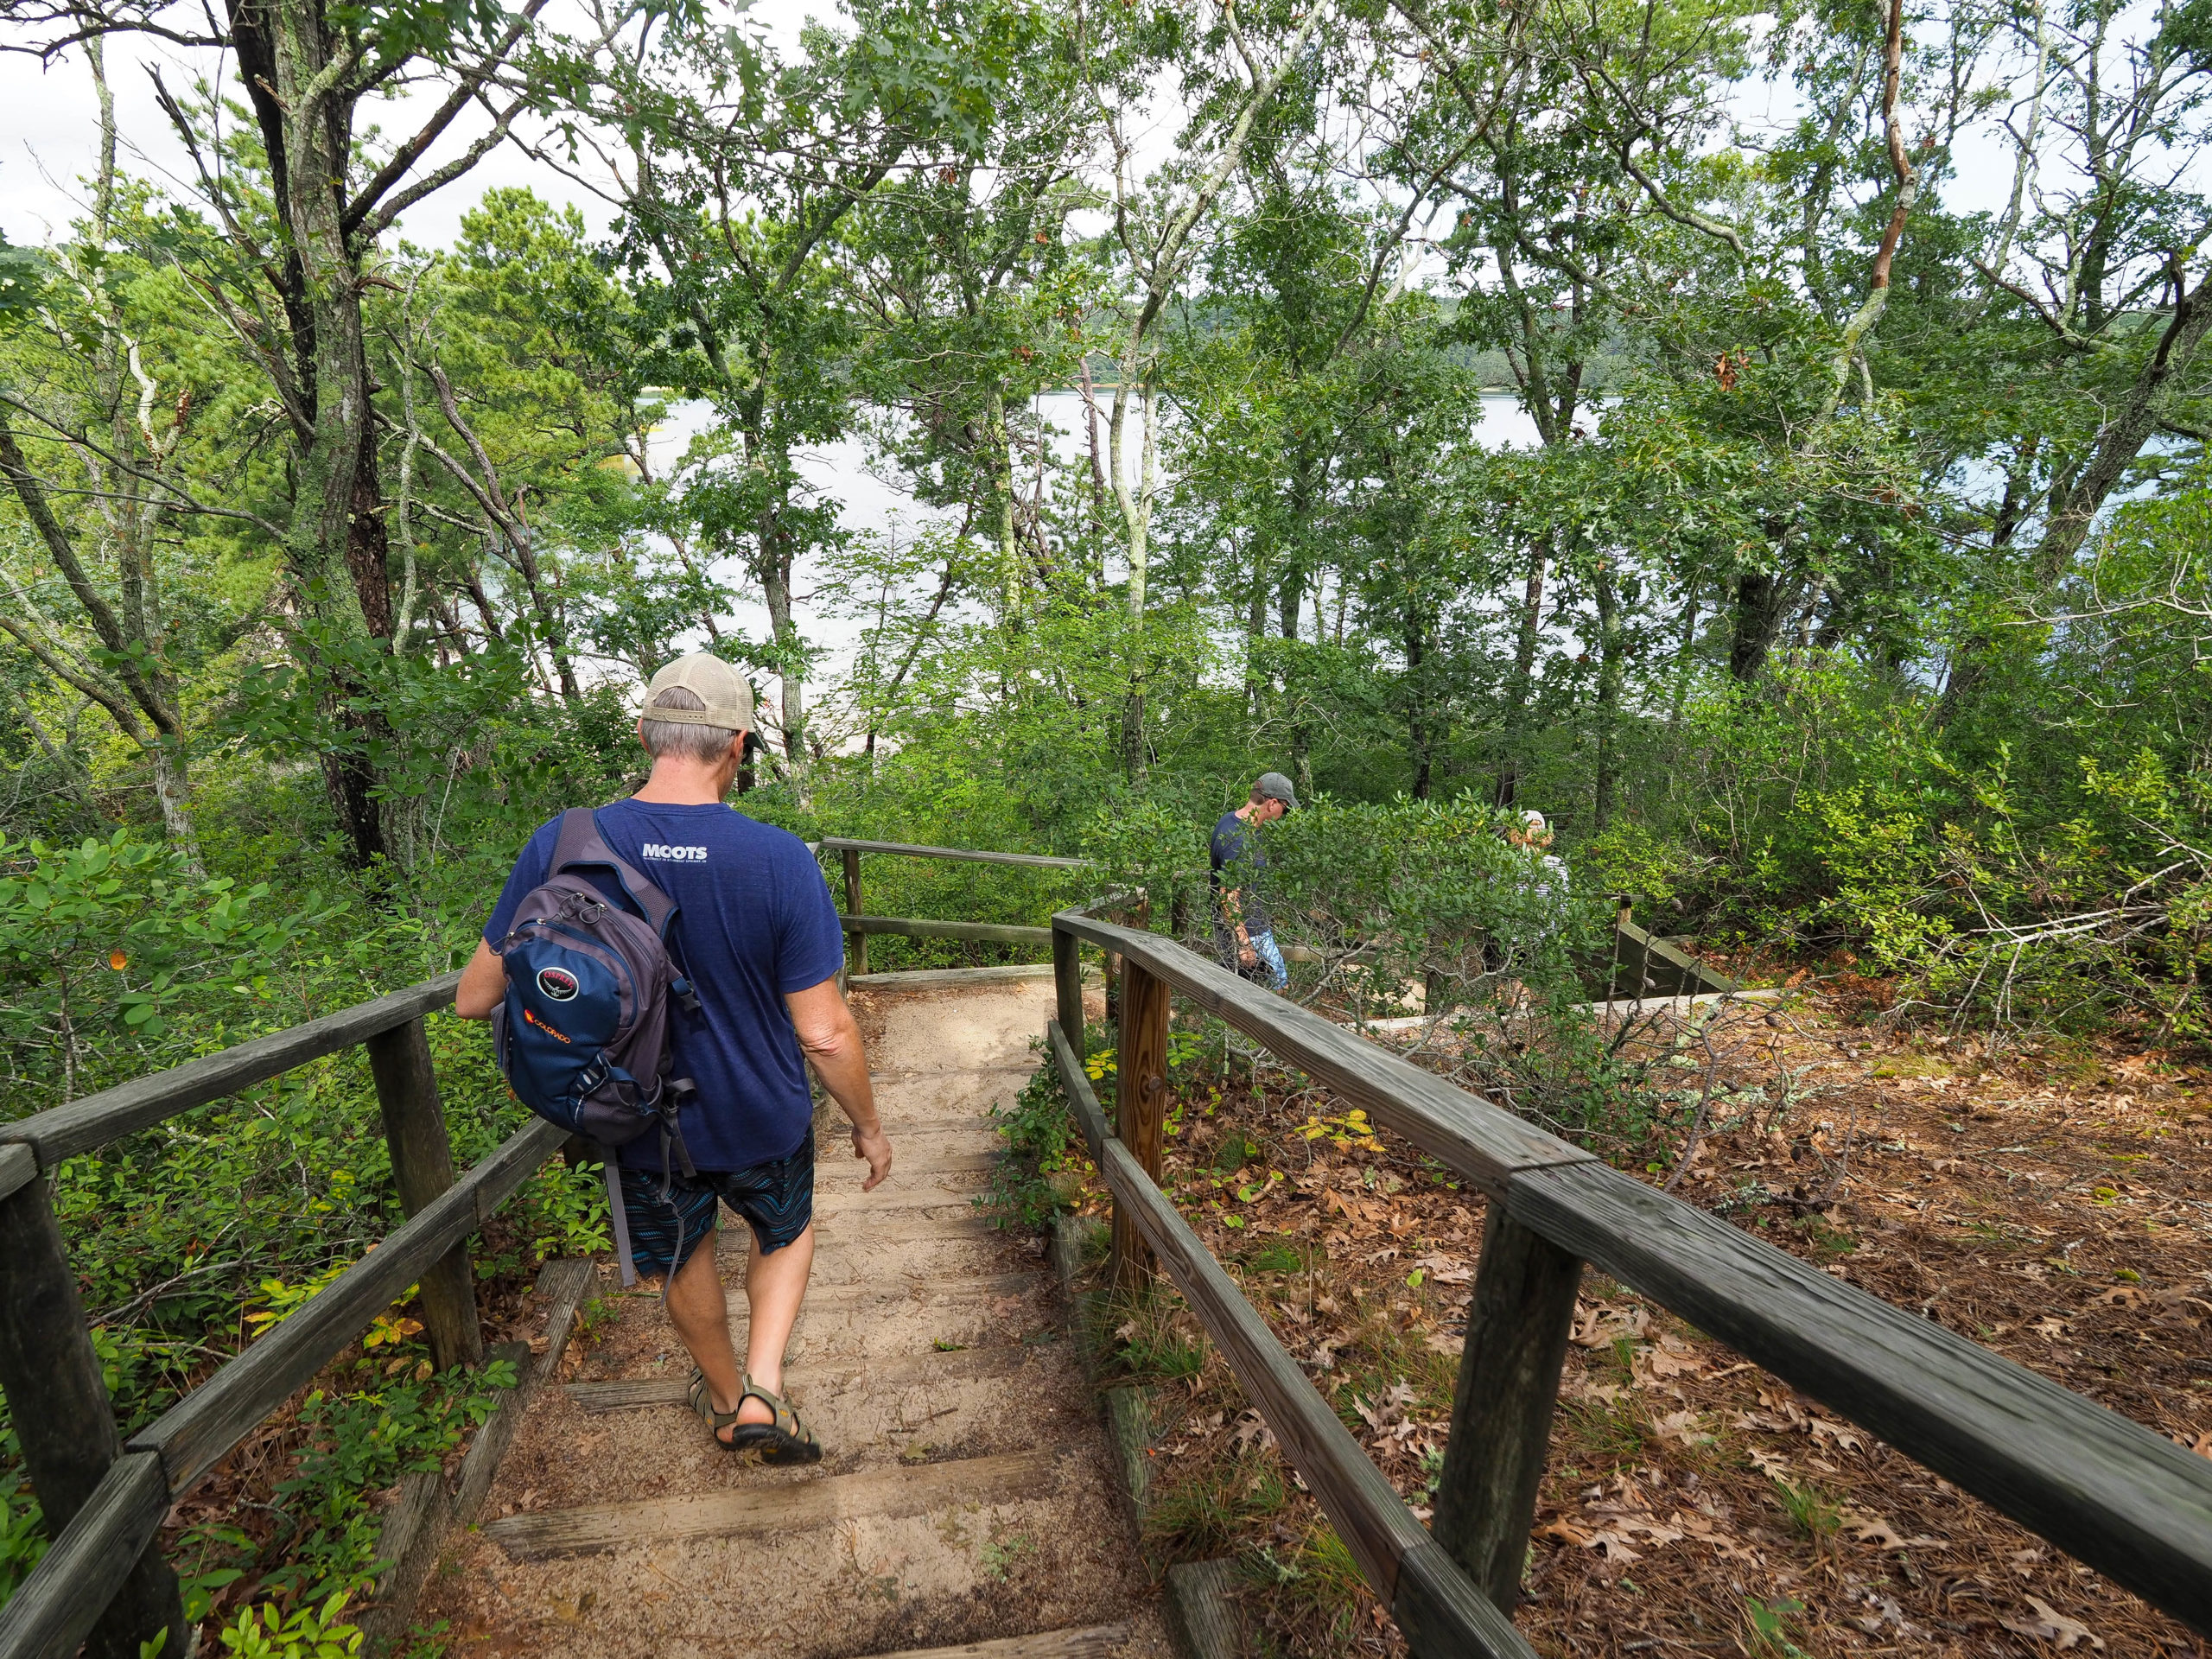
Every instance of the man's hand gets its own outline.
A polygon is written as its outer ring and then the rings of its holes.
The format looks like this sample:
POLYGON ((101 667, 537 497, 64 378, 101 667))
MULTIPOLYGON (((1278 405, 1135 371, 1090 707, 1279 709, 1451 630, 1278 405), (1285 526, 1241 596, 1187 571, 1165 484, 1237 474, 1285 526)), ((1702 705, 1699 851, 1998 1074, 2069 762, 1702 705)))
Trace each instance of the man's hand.
POLYGON ((868 1129, 855 1127, 851 1130, 855 1158, 866 1160, 869 1166, 869 1177, 863 1182, 861 1192, 870 1192, 888 1176, 892 1167, 892 1151, 888 1140, 880 1123, 868 1129))
POLYGON ((1244 966, 1249 967, 1256 966, 1258 961, 1255 948, 1248 941, 1241 945, 1239 951, 1239 961, 1244 966))

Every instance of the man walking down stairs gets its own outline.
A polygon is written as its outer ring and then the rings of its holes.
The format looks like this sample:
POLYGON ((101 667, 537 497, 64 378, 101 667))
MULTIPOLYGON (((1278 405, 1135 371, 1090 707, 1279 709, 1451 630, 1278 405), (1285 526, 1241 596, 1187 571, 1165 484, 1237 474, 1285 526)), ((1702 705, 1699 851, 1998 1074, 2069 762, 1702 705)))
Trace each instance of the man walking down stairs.
MULTIPOLYGON (((963 992, 878 993, 882 1030, 869 1043, 882 1126, 900 1149, 896 1170, 874 1191, 841 1141, 822 1136, 812 1284, 790 1344, 785 1388, 824 1450, 819 1464, 779 1466, 720 1452, 684 1406, 690 1361, 652 1293, 616 1291, 611 1267, 601 1267, 601 1294, 616 1316, 597 1328, 576 1381, 539 1395, 518 1431, 475 1531, 449 1548, 416 1610, 418 1625, 446 1621, 454 1652, 618 1656, 766 1655, 823 1659, 982 1644, 983 1659, 1166 1659, 1170 1651, 1089 1387, 1040 1250, 989 1230, 974 1207, 996 1146, 988 1109, 1012 1099, 1036 1064, 1028 1043, 1052 1008, 1049 980, 963 992)), ((746 1229, 723 1227, 723 1247, 741 1267, 746 1229)), ((737 1351, 747 1347, 742 1309, 730 1319, 737 1351)))

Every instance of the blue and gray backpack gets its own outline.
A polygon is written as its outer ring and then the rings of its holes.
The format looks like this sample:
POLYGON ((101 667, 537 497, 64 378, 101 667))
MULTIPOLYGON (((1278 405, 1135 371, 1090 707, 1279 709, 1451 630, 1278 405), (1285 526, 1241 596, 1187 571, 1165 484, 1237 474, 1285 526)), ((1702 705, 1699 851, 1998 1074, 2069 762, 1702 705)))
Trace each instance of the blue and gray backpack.
POLYGON ((493 945, 506 968, 505 1001, 492 1015, 499 1068, 518 1098, 535 1114, 596 1144, 605 1155, 613 1225, 625 1283, 634 1281, 626 1222, 613 1152, 657 1128, 661 1135, 664 1198, 668 1194, 672 1160, 688 1177, 696 1173, 677 1125, 679 1108, 695 1090, 691 1079, 671 1077, 670 1002, 696 1013, 699 999, 671 950, 670 931, 679 908, 656 885, 607 847, 593 810, 575 809, 564 813, 545 880, 522 898, 507 935, 493 945), (588 873, 611 874, 623 904, 612 904, 588 873))

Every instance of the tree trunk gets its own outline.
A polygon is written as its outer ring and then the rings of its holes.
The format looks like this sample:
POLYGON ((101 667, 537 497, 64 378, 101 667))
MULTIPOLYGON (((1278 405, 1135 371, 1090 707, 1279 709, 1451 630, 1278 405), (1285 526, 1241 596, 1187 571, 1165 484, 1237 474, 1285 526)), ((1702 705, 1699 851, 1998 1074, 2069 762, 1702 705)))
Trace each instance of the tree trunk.
POLYGON ((1797 585, 1795 581, 1762 571, 1746 570, 1740 572, 1736 581, 1729 668, 1732 677, 1745 684, 1756 680, 1763 672, 1797 585))
POLYGON ((1528 707, 1532 693, 1535 661, 1541 632, 1541 610, 1549 549, 1546 541, 1533 545, 1516 637, 1513 674, 1510 684, 1501 740, 1501 756, 1495 792, 1496 804, 1509 808, 1516 803, 1528 707))
POLYGON ((807 762, 803 669, 800 665, 799 642, 793 620, 791 590, 791 553, 787 541, 772 529, 764 533, 760 574, 773 637, 778 647, 781 718, 784 726, 785 752, 793 780, 804 796, 807 762))
POLYGON ((1414 769, 1411 796, 1419 801, 1429 798, 1433 781, 1433 736, 1427 696, 1427 631, 1425 619, 1416 608, 1408 607, 1402 616, 1407 665, 1408 724, 1410 753, 1414 769))
POLYGON ((1601 559, 1593 577, 1593 600, 1598 616, 1599 664, 1597 690, 1593 830, 1601 833, 1608 827, 1614 810, 1618 766, 1618 712, 1625 670, 1625 642, 1615 574, 1611 558, 1601 559))

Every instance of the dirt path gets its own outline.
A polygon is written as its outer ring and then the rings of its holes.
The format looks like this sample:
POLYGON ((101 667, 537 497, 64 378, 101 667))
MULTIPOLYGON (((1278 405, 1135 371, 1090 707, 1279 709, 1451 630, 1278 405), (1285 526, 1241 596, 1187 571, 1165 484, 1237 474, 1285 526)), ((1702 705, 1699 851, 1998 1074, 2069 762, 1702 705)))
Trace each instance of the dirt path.
MULTIPOLYGON (((984 1114, 1013 1095, 1033 1065, 1027 1045, 1050 1010, 1049 981, 974 991, 879 994, 867 1021, 879 1099, 897 1158, 892 1179, 864 1196, 848 1139, 821 1122, 817 1266, 787 1364, 787 1389, 827 1449, 816 1469, 771 1469, 720 1452, 681 1401, 690 1368, 652 1293, 614 1294, 612 1267, 601 1268, 613 1322, 601 1327, 574 1381, 534 1402, 474 1532, 448 1552, 421 1598, 417 1623, 448 1622, 455 1653, 671 1656, 764 1654, 821 1659, 980 1643, 995 1659, 1166 1658, 1169 1648, 1111 1471, 1103 1435, 1040 1252, 983 1227, 971 1206, 996 1142, 984 1114)), ((727 1221, 721 1235, 727 1281, 741 1273, 744 1230, 727 1221)), ((733 1332, 743 1351, 744 1297, 733 1294, 733 1332)))

